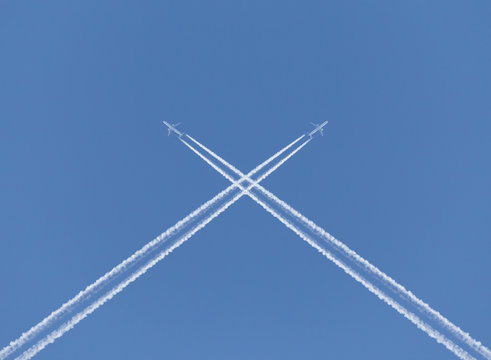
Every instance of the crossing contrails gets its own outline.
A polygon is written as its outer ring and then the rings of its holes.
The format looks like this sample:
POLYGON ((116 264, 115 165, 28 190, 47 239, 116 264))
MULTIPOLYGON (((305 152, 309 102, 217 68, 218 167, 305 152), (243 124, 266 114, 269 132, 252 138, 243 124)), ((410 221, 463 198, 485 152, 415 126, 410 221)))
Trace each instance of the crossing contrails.
POLYGON ((319 125, 314 124, 315 129, 299 137, 249 172, 245 174, 194 138, 176 129, 178 124, 163 123, 167 126, 169 135, 174 132, 182 143, 214 169, 232 183, 226 188, 144 246, 98 279, 26 332, 6 346, 0 352, 0 360, 11 358, 22 360, 30 359, 51 343, 55 341, 96 310, 101 307, 157 264, 231 206, 243 196, 248 195, 266 211, 310 245, 353 279, 390 307, 414 324, 418 328, 463 360, 484 359, 491 360, 491 351, 414 294, 360 255, 288 204, 263 187, 260 183, 302 149, 308 145, 316 133, 322 134, 327 121, 319 125))
MULTIPOLYGON (((487 359, 491 359, 491 353, 488 348, 465 332, 408 290, 333 236, 317 225, 285 202, 281 200, 262 186, 258 184, 247 194, 267 211, 312 246, 379 298, 413 323, 419 328, 462 359, 473 359, 475 358, 461 347, 465 345, 487 359), (417 316, 406 308, 413 308, 415 312, 420 312, 428 318, 429 322, 433 322, 443 330, 451 334, 453 339, 450 339, 417 316), (384 289, 392 295, 391 297, 382 291, 371 282, 366 279, 376 279, 384 289), (363 277, 347 264, 351 264, 367 275, 363 277), (399 298, 401 303, 396 302, 393 297, 399 298), (462 346, 457 345, 456 342, 460 342, 462 346), (260 199, 261 195, 264 199, 260 199)), ((252 182, 253 181, 231 164, 189 135, 185 135, 189 139, 236 175, 252 182)), ((181 139, 188 147, 222 175, 230 181, 234 182, 232 176, 194 148, 181 139)))
POLYGON ((253 176, 260 175, 255 183, 259 183, 275 171, 301 149, 305 146, 305 142, 295 147, 305 136, 303 134, 255 168, 244 177, 230 186, 202 205, 119 264, 102 276, 60 307, 0 351, 0 359, 3 360, 20 351, 25 351, 17 359, 29 359, 72 328, 78 323, 107 302, 164 258, 223 212, 247 192, 255 184, 250 184, 246 190, 236 193, 240 183, 253 176), (27 350, 22 350, 27 346, 29 346, 27 350), (101 292, 105 295, 98 296, 101 292), (268 168, 276 160, 274 165, 268 168), (286 152, 293 148, 290 152, 286 152))

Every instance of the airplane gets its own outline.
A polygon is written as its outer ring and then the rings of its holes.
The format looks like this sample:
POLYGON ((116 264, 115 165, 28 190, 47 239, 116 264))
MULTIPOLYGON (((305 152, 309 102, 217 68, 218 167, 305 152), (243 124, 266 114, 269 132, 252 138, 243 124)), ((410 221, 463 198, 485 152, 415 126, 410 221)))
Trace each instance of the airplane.
POLYGON ((326 121, 321 124, 319 125, 320 124, 310 123, 316 128, 308 134, 311 139, 315 133, 320 131, 320 133, 323 137, 323 128, 326 124, 327 126, 328 121, 326 121))
POLYGON ((162 122, 168 127, 168 136, 170 136, 171 132, 175 132, 179 137, 183 137, 181 136, 185 135, 178 130, 177 131, 177 126, 181 123, 174 124, 170 124, 165 121, 162 122))

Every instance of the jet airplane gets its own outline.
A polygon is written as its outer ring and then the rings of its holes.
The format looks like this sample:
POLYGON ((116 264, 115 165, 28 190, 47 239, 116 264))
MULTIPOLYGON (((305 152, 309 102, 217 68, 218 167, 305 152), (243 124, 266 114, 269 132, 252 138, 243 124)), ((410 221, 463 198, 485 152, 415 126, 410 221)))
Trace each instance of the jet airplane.
POLYGON ((182 137, 184 134, 178 130, 177 131, 177 126, 181 123, 174 124, 170 124, 165 121, 162 122, 168 127, 168 136, 170 136, 171 132, 175 132, 179 137, 182 137))
POLYGON ((321 136, 323 136, 323 128, 326 124, 327 126, 328 121, 326 121, 319 125, 319 124, 310 123, 316 128, 308 134, 311 139, 316 132, 320 132, 321 136))

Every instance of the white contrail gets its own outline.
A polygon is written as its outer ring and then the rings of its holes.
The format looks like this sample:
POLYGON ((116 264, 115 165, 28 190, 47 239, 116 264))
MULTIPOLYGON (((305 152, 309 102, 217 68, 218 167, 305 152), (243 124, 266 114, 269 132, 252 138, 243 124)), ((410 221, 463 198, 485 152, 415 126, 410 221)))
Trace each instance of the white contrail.
POLYGON ((204 156, 197 150, 184 140, 181 138, 180 140, 188 147, 200 157, 217 171, 225 177, 230 181, 237 185, 241 190, 250 195, 250 189, 255 186, 257 186, 259 182, 263 181, 265 177, 267 177, 270 173, 274 171, 291 157, 299 151, 311 141, 311 139, 307 140, 303 143, 295 150, 268 171, 256 180, 254 182, 249 176, 245 175, 239 180, 248 179, 251 184, 247 189, 242 186, 239 182, 237 182, 225 172, 204 156))
MULTIPOLYGON (((231 200, 221 207, 208 217, 203 220, 196 226, 191 229, 188 233, 167 249, 162 251, 158 256, 134 273, 127 279, 114 288, 104 296, 77 314, 59 328, 49 334, 20 355, 17 359, 30 359, 47 346, 65 333, 70 330, 79 322, 85 318, 98 308, 108 301, 143 274, 176 248, 178 247, 234 203, 255 185, 251 184, 231 200)), ((283 159, 261 176, 258 180, 258 182, 263 180, 277 169, 302 148, 307 143, 305 142, 283 159)), ((303 135, 296 140, 264 162, 249 173, 253 174, 256 173, 265 166, 303 138, 303 135)), ((240 179, 231 185, 233 188, 240 187, 240 182, 244 179, 240 179)))
POLYGON ((361 284, 381 300, 390 306, 435 340, 443 345, 458 357, 464 360, 475 360, 475 358, 442 334, 423 321, 416 315, 412 313, 384 293, 344 263, 338 259, 330 252, 319 245, 311 238, 302 232, 290 222, 285 219, 270 207, 260 200, 253 194, 249 192, 248 195, 266 210, 310 245, 316 249, 355 280, 361 284))
POLYGON ((235 188, 235 185, 230 185, 229 187, 207 202, 202 205, 197 209, 170 228, 148 243, 144 246, 111 270, 81 291, 74 297, 65 303, 36 325, 21 335, 18 339, 11 341, 9 345, 3 348, 0 352, 0 359, 4 360, 7 356, 33 338, 59 318, 66 312, 92 293, 98 287, 103 285, 112 278, 118 274, 122 273, 126 269, 146 254, 157 245, 164 242, 172 235, 194 219, 201 213, 226 195, 235 188))
POLYGON ((218 216, 242 196, 244 195, 245 191, 235 196, 235 197, 204 220, 197 226, 193 228, 190 232, 180 239, 169 248, 163 251, 154 259, 134 273, 127 279, 114 288, 104 296, 77 314, 59 328, 49 334, 33 346, 16 358, 16 360, 25 360, 30 359, 47 346, 65 333, 73 328, 77 324, 120 292, 161 260, 175 249, 181 245, 198 231, 201 229, 218 216))
POLYGON ((352 259, 370 272, 375 275, 386 283, 394 287, 398 292, 417 305, 421 309, 429 315, 455 336, 488 359, 491 359, 491 351, 479 341, 471 337, 470 334, 464 331, 426 303, 382 271, 333 236, 300 213, 288 204, 280 199, 260 185, 255 186, 271 200, 275 202, 289 212, 295 217, 301 221, 313 231, 322 236, 325 240, 341 250, 352 259))
MULTIPOLYGON (((156 246, 164 242, 178 231, 193 221, 198 216, 232 191, 238 185, 234 183, 198 208, 173 226, 148 243, 128 258, 81 291, 75 297, 64 303, 61 307, 54 311, 40 322, 24 333, 17 339, 12 341, 0 351, 0 360, 4 359, 54 323, 58 319, 84 299, 91 295, 97 288, 104 285, 111 279, 121 273, 130 266, 134 264, 156 246)), ((274 160, 301 140, 305 136, 302 135, 252 170, 248 175, 251 176, 258 172, 274 160)), ((269 172, 267 176, 272 172, 269 172)))
MULTIPOLYGON (((363 258, 340 241, 335 238, 317 225, 260 185, 253 186, 258 189, 271 200, 279 205, 285 210, 304 223, 313 231, 321 235, 351 258, 360 264, 366 269, 381 278, 387 283, 395 287, 401 293, 411 300, 435 319, 444 327, 468 345, 490 360, 491 353, 486 347, 466 333, 424 302, 418 298, 411 292, 407 290, 401 285, 363 258)), ((251 181, 250 177, 244 176, 243 173, 211 150, 207 148, 192 137, 188 135, 190 139, 212 156, 233 171, 238 175, 251 181)), ((220 168, 219 168, 202 155, 197 150, 193 149, 202 158, 225 177, 230 180, 230 176, 220 168)), ((257 197, 249 192, 247 194, 257 201, 257 197)))
POLYGON ((9 345, 3 348, 0 352, 0 359, 4 360, 7 356, 37 335, 59 318, 68 310, 72 308, 82 300, 87 297, 100 286, 102 286, 115 276, 121 273, 130 266, 140 259, 152 249, 159 244, 164 242, 184 226, 191 222, 201 213, 221 199, 234 189, 237 185, 230 185, 230 186, 210 200, 205 203, 173 226, 148 243, 144 246, 111 270, 81 291, 74 297, 65 303, 36 325, 21 335, 18 339, 11 341, 9 345))
MULTIPOLYGON (((186 136, 190 139, 197 145, 217 160, 223 164, 238 175, 242 174, 241 178, 243 176, 246 180, 253 181, 249 178, 244 176, 241 171, 221 157, 213 151, 208 148, 192 137, 190 135, 186 134, 186 136)), ((221 174, 228 179, 229 177, 227 173, 227 175, 221 174)))

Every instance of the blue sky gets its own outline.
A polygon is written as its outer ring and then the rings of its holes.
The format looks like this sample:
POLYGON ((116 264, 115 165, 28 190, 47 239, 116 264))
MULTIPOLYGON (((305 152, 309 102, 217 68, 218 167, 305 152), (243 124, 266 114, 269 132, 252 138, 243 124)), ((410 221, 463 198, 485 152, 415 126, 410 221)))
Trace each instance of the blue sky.
MULTIPOLYGON (((317 138, 263 184, 415 293, 476 338, 491 347, 490 189, 491 121, 491 6, 488 2, 426 1, 399 2, 185 1, 174 2, 84 1, 8 1, 0 3, 0 152, 2 166, 0 218, 0 342, 5 345, 130 254, 229 184, 163 129, 162 120, 184 123, 180 127, 246 172, 310 128, 309 122, 329 121, 326 137, 317 138)), ((453 355, 366 291, 246 197, 102 308, 37 356, 41 359, 134 358, 197 359, 303 358, 452 359, 453 355)))

